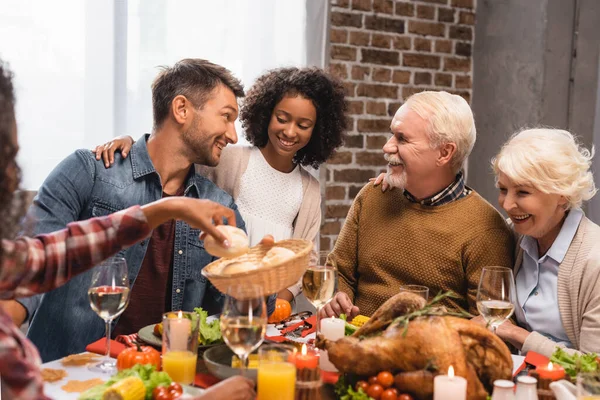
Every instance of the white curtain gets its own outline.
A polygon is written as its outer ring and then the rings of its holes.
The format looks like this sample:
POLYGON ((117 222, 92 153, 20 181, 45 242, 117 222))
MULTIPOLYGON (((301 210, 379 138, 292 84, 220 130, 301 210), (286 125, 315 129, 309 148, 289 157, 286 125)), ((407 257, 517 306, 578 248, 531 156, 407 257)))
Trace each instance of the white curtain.
POLYGON ((19 161, 24 173, 23 188, 37 189, 50 170, 61 160, 77 148, 89 148, 120 134, 129 134, 135 138, 152 129, 152 117, 150 84, 162 65, 171 65, 181 58, 205 58, 229 68, 249 87, 257 76, 269 69, 284 66, 324 65, 325 59, 328 0, 116 0, 110 1, 82 0, 3 0, 0 10, 0 58, 9 63, 16 76, 17 114, 21 151, 19 161))

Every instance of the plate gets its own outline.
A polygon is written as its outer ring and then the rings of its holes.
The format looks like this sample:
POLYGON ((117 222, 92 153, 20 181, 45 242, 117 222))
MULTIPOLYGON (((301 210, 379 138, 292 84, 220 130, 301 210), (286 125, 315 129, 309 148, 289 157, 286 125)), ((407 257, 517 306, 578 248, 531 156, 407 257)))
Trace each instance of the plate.
MULTIPOLYGON (((156 324, 152 324, 141 328, 138 332, 138 337, 144 342, 158 348, 162 348, 162 338, 155 336, 153 332, 156 324)), ((208 345, 199 345, 198 348, 201 349, 207 349, 219 345, 223 344, 222 342, 208 345)), ((217 316, 209 316, 206 321, 209 323, 218 318, 218 314, 217 316)))
MULTIPOLYGON (((211 374, 223 380, 233 376, 237 376, 241 375, 241 369, 231 367, 231 363, 234 353, 225 345, 220 345, 218 346, 214 346, 204 352, 203 357, 207 368, 211 374)), ((257 378, 257 369, 248 369, 244 376, 256 382, 257 378)))
POLYGON ((200 395, 204 392, 204 389, 203 389, 188 385, 182 385, 183 393, 183 395, 179 398, 182 400, 188 399, 192 399, 200 395))

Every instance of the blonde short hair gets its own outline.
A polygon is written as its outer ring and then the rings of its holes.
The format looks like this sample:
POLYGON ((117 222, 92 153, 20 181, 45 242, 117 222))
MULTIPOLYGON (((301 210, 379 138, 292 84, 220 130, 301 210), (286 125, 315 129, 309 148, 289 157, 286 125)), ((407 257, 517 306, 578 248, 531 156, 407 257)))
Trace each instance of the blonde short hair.
POLYGON ((496 177, 501 172, 517 185, 529 185, 545 193, 562 195, 568 200, 568 208, 579 208, 583 202, 593 197, 596 192, 593 176, 590 169, 593 153, 579 144, 570 132, 558 129, 537 128, 524 130, 516 133, 505 143, 497 156, 491 160, 496 177))
POLYGON ((410 96, 404 104, 429 123, 428 133, 432 149, 447 143, 455 143, 457 148, 450 165, 456 173, 461 169, 474 146, 476 138, 476 130, 472 111, 466 100, 459 96, 443 91, 425 91, 410 96))

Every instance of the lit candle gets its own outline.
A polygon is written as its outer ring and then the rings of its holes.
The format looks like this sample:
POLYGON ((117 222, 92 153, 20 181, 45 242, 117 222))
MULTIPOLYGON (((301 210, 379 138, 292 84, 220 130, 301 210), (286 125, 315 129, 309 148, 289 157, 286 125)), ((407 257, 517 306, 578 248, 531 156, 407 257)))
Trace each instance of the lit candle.
MULTIPOLYGON (((321 320, 320 332, 327 340, 335 341, 344 337, 345 322, 341 319, 336 318, 332 317, 333 318, 325 318, 321 320)), ((338 371, 336 367, 330 362, 328 358, 327 351, 321 349, 320 354, 320 368, 325 371, 338 371)))
POLYGON ((549 379, 553 381, 562 379, 565 375, 565 369, 559 365, 556 365, 551 362, 546 366, 539 366, 535 369, 541 379, 549 379))
POLYGON ((290 357, 290 362, 294 363, 297 369, 309 368, 313 369, 317 367, 319 359, 319 355, 313 350, 308 350, 306 344, 303 344, 302 348, 301 353, 293 353, 290 357))
POLYGON ((467 382, 465 378, 458 376, 454 376, 454 370, 451 365, 448 370, 448 375, 439 375, 434 378, 434 400, 465 400, 467 391, 467 382))
POLYGON ((169 351, 188 351, 188 343, 191 333, 191 320, 183 316, 182 312, 179 311, 177 318, 169 321, 169 327, 170 331, 169 336, 170 342, 169 351))

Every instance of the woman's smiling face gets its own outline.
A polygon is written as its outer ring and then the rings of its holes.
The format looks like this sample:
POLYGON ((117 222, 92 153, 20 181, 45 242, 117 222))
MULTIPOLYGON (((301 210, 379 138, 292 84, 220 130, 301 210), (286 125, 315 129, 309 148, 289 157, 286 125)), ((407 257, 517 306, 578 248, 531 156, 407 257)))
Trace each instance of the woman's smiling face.
POLYGON ((269 142, 267 146, 271 146, 276 153, 282 156, 289 156, 293 157, 298 151, 307 145, 311 138, 314 127, 316 123, 317 115, 316 109, 311 100, 305 98, 300 95, 293 96, 287 95, 274 107, 268 127, 268 132, 269 142))
POLYGON ((567 201, 562 195, 545 193, 529 185, 517 185, 503 173, 501 171, 498 175, 497 186, 499 190, 498 203, 506 211, 514 225, 514 229, 520 234, 527 235, 539 240, 550 240, 552 243, 560 230, 566 212, 565 207, 567 201))

